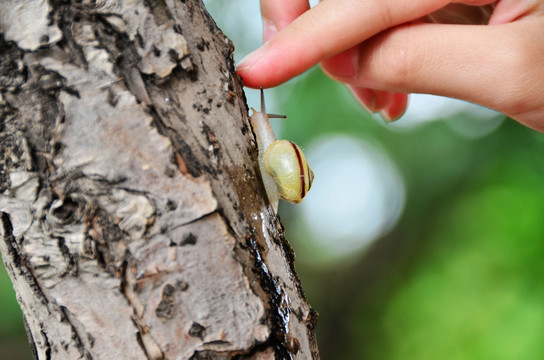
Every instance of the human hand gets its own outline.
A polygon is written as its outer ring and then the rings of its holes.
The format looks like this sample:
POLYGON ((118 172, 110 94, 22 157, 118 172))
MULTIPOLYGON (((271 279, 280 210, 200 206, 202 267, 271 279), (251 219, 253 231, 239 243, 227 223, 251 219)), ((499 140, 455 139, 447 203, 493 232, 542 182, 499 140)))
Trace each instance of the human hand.
POLYGON ((360 102, 371 111, 381 113, 388 121, 400 117, 406 109, 408 93, 425 93, 452 97, 480 104, 502 112, 528 126, 544 132, 544 2, 537 0, 461 0, 457 1, 437 0, 404 1, 386 0, 326 0, 310 9, 307 0, 261 0, 265 44, 247 57, 238 65, 238 72, 247 87, 275 87, 318 63, 330 77, 348 85, 360 102))

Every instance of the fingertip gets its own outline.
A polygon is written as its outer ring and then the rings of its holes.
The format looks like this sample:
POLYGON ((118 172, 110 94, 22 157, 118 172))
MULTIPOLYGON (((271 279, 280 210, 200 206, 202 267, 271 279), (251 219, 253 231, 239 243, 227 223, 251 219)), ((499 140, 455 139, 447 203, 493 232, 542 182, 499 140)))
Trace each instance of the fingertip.
POLYGON ((291 42, 281 31, 278 35, 258 49, 244 58, 239 64, 237 68, 237 72, 243 79, 245 83, 252 87, 271 87, 279 85, 311 68, 314 64, 313 59, 304 55, 311 51, 312 44, 304 43, 300 43, 294 46, 291 42))
POLYGON ((237 73, 242 79, 244 86, 251 88, 258 89, 259 87, 268 88, 273 87, 279 85, 285 81, 278 76, 282 75, 269 67, 262 66, 262 64, 253 62, 253 63, 246 62, 240 63, 236 70, 237 73))
POLYGON ((255 50, 247 55, 241 60, 237 66, 237 69, 236 69, 238 73, 246 73, 252 70, 252 69, 255 65, 263 56, 266 52, 265 46, 261 46, 261 47, 255 50))
POLYGON ((408 103, 408 94, 404 93, 397 93, 392 93, 392 98, 388 105, 380 112, 382 116, 386 122, 392 122, 397 120, 402 117, 402 116, 406 111, 408 103))
POLYGON ((508 23, 520 18, 526 15, 530 14, 537 8, 541 5, 539 1, 530 1, 508 0, 502 0, 496 5, 489 21, 489 25, 498 25, 508 23))
POLYGON ((374 107, 375 101, 375 94, 372 89, 357 87, 349 85, 348 84, 348 88, 352 93, 355 98, 366 111, 370 113, 375 113, 374 107))
POLYGON ((391 122, 397 120, 405 113, 408 102, 408 94, 404 93, 384 91, 348 85, 348 87, 354 96, 359 102, 368 112, 373 113, 379 112, 383 119, 387 122, 391 122))
POLYGON ((390 106, 391 102, 394 97, 394 93, 391 92, 378 90, 355 86, 349 85, 348 87, 351 91, 355 97, 365 109, 371 113, 375 113, 383 110, 390 106))
POLYGON ((267 84, 269 81, 269 76, 275 72, 266 69, 270 68, 266 65, 266 61, 261 61, 267 52, 267 48, 266 44, 249 54, 241 60, 236 69, 237 74, 242 78, 245 86, 252 88, 259 88, 260 86, 267 87, 271 86, 267 84))
POLYGON ((258 77, 253 76, 251 72, 243 70, 237 69, 237 74, 241 77, 243 84, 243 86, 250 88, 257 89, 262 86, 264 89, 268 86, 264 86, 258 77))

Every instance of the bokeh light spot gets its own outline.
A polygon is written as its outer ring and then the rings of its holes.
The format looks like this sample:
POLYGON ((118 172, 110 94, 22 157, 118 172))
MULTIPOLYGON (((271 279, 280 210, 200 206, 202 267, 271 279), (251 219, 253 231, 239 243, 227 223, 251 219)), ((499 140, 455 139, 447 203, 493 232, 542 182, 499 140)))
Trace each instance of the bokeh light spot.
POLYGON ((401 175, 384 151, 364 141, 345 136, 333 136, 317 140, 304 151, 316 175, 311 192, 301 205, 302 219, 310 234, 309 239, 326 254, 329 259, 335 259, 362 249, 372 241, 387 233, 397 221, 402 211, 405 200, 404 184, 401 175))

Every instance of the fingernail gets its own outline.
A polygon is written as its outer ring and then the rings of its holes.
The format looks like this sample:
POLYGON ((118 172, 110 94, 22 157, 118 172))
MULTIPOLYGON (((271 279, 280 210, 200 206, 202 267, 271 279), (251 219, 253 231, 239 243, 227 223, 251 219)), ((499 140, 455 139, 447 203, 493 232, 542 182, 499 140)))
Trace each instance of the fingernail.
POLYGON ((404 113, 404 111, 400 112, 395 110, 392 110, 392 108, 387 108, 379 112, 384 121, 388 123, 396 121, 400 119, 404 113))
POLYGON ((388 106, 383 109, 380 114, 385 121, 389 123, 397 120, 401 118, 406 111, 408 102, 408 95, 403 93, 393 93, 393 99, 388 106))
POLYGON ((358 56, 358 51, 356 48, 352 48, 330 58, 326 60, 326 66, 334 75, 342 77, 351 77, 357 74, 358 56))
POLYGON ((266 20, 263 20, 263 42, 266 42, 272 38, 278 31, 276 24, 269 20, 264 19, 266 20))
POLYGON ((369 113, 375 113, 377 110, 377 98, 376 93, 372 90, 367 88, 363 88, 352 86, 349 87, 361 104, 369 113))
POLYGON ((392 122, 396 120, 398 120, 393 118, 386 112, 388 111, 380 111, 379 113, 383 120, 388 123, 392 122))
POLYGON ((241 60, 237 67, 237 71, 246 71, 250 68, 263 56, 266 51, 265 47, 260 47, 260 48, 256 50, 249 54, 241 60))

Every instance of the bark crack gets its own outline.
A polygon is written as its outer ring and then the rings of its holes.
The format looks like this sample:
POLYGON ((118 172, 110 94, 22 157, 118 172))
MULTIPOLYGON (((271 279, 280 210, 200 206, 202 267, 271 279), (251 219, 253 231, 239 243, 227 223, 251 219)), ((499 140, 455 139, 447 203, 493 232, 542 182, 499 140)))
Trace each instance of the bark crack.
POLYGON ((70 251, 63 237, 57 237, 57 246, 58 246, 61 253, 68 261, 66 271, 65 269, 65 274, 70 274, 76 276, 78 271, 78 265, 77 261, 74 256, 70 251))
POLYGON ((65 306, 60 306, 60 311, 63 316, 64 320, 69 324, 71 332, 71 340, 70 345, 74 345, 81 357, 88 360, 92 360, 93 358, 88 349, 92 349, 92 345, 89 341, 89 337, 84 337, 80 333, 85 331, 82 325, 78 321, 65 306))
POLYGON ((121 276, 122 276, 121 292, 124 297, 133 310, 132 320, 134 325, 138 330, 137 335, 137 342, 146 356, 148 360, 153 360, 164 359, 164 351, 159 347, 158 343, 154 340, 149 331, 149 327, 144 321, 143 316, 145 309, 134 289, 137 287, 137 282, 132 271, 129 267, 129 261, 123 263, 121 276))
MULTIPOLYGON (((33 273, 31 268, 27 265, 27 260, 20 256, 17 242, 13 233, 13 226, 9 214, 0 211, 0 218, 2 223, 3 239, 4 244, 6 245, 7 253, 9 260, 3 259, 7 270, 12 278, 16 278, 20 277, 23 278, 41 304, 46 305, 50 302, 42 290, 33 273)), ((6 258, 6 253, 4 253, 2 257, 6 258)))
POLYGON ((63 34, 63 38, 59 45, 64 46, 70 51, 73 63, 78 66, 81 66, 88 71, 89 65, 82 47, 75 39, 72 32, 72 27, 74 22, 81 21, 82 12, 79 9, 75 10, 74 5, 65 4, 67 5, 62 4, 53 10, 55 13, 55 17, 63 34))
POLYGON ((205 213, 201 215, 197 218, 191 220, 174 227, 170 228, 170 230, 174 230, 174 229, 192 224, 196 223, 203 220, 204 219, 217 213, 219 213, 218 210, 213 210, 213 211, 205 213))
POLYGON ((267 266, 263 259, 261 252, 257 243, 253 237, 249 237, 248 242, 249 248, 254 257, 254 270, 258 273, 261 285, 269 295, 271 331, 268 341, 275 351, 276 360, 292 360, 291 352, 287 344, 287 338, 290 312, 290 307, 283 309, 282 305, 283 297, 283 292, 279 284, 269 271, 267 266))
MULTIPOLYGON (((44 342, 45 354, 45 359, 47 360, 51 360, 52 358, 51 352, 52 352, 51 346, 46 332, 43 328, 43 324, 41 324, 42 328, 42 329, 40 332, 41 335, 44 342)), ((37 359, 38 357, 36 356, 35 358, 37 359)))

